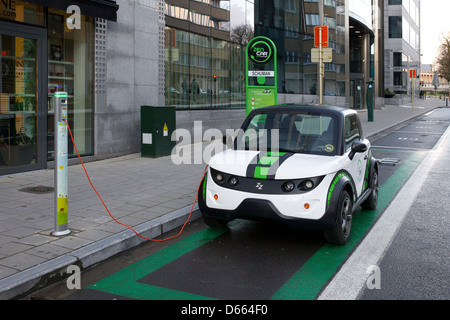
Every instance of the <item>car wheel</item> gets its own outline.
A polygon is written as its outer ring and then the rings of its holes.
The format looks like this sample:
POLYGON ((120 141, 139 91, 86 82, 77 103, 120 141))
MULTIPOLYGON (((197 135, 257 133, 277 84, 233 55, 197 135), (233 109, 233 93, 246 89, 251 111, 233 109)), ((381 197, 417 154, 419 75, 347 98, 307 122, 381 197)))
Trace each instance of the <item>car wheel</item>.
POLYGON ((362 208, 370 210, 372 210, 376 209, 378 198, 378 173, 375 169, 372 176, 371 192, 368 198, 361 204, 362 208))
POLYGON ((347 243, 350 235, 352 223, 352 200, 347 191, 343 191, 340 198, 338 208, 336 225, 333 229, 324 231, 324 235, 327 241, 331 243, 339 245, 343 245, 347 243))
POLYGON ((202 217, 204 221, 208 226, 216 228, 224 228, 227 226, 228 222, 228 221, 217 219, 207 216, 206 216, 202 214, 202 217))
MULTIPOLYGON (((199 188, 197 196, 199 205, 200 212, 202 216, 203 220, 208 226, 218 228, 223 228, 227 226, 228 222, 229 221, 213 218, 209 216, 208 216, 202 212, 202 207, 206 207, 206 201, 203 197, 203 189, 199 188)), ((204 180, 206 178, 205 176, 200 185, 203 186, 204 180)))

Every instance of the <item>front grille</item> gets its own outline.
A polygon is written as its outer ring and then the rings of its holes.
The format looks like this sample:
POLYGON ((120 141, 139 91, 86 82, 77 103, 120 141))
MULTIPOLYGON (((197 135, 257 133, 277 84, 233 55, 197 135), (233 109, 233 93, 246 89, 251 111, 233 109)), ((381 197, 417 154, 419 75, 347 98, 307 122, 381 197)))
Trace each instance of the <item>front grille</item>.
POLYGON ((270 179, 258 179, 239 176, 226 173, 210 168, 213 181, 218 185, 225 188, 238 191, 262 194, 279 194, 284 195, 301 194, 309 192, 318 186, 325 176, 314 177, 301 179, 282 180, 270 179), (283 188, 283 184, 290 181, 294 183, 295 187, 292 191, 286 192, 283 188), (308 180, 313 181, 313 188, 307 189, 305 185, 308 180), (232 183, 234 178, 238 179, 238 183, 234 185, 232 183), (217 179, 221 176, 221 179, 217 179))

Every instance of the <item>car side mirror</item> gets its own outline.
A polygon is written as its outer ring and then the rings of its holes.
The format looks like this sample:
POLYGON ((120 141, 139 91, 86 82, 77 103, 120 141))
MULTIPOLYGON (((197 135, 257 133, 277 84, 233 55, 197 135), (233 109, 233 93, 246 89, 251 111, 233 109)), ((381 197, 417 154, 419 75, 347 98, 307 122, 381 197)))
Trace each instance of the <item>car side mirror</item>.
POLYGON ((351 160, 352 160, 356 153, 361 153, 367 151, 368 147, 366 143, 360 140, 354 141, 351 147, 351 150, 348 156, 350 159, 351 160))

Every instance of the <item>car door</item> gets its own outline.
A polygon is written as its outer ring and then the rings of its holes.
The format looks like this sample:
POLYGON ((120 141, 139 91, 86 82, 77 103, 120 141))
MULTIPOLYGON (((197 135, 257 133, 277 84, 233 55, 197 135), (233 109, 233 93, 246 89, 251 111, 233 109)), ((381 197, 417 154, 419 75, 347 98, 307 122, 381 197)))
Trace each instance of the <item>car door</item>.
MULTIPOLYGON (((351 174, 357 192, 356 197, 358 197, 361 195, 364 183, 364 179, 368 158, 369 149, 362 153, 356 153, 351 162, 348 166, 347 171, 351 174)), ((358 118, 356 114, 352 114, 345 117, 344 130, 344 141, 346 150, 346 154, 348 157, 352 145, 355 141, 363 139, 362 136, 358 118)))

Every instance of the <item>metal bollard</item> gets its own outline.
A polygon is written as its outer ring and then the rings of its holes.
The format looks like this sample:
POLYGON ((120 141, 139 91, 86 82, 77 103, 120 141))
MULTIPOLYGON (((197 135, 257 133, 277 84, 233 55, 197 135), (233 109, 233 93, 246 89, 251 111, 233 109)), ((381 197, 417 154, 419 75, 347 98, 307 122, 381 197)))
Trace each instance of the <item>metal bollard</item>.
POLYGON ((66 120, 67 120, 67 99, 68 97, 66 92, 56 92, 54 96, 54 159, 55 163, 54 174, 54 205, 55 209, 54 228, 53 236, 62 236, 70 234, 71 232, 68 228, 68 144, 68 136, 66 120))

